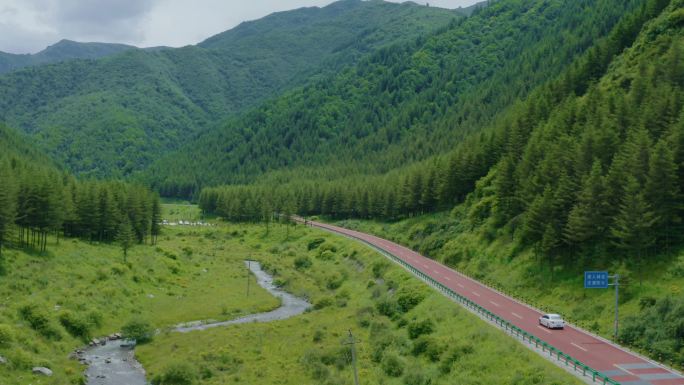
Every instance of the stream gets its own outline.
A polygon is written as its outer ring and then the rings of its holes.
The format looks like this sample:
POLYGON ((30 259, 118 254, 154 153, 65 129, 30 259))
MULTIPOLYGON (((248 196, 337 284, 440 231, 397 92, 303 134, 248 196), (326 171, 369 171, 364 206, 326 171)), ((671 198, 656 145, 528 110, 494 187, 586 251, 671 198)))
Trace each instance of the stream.
MULTIPOLYGON (((87 385, 144 385, 148 384, 145 377, 145 372, 142 366, 135 358, 133 348, 126 346, 124 341, 109 341, 104 345, 87 348, 80 357, 89 365, 86 374, 87 385)), ((301 314, 311 307, 310 303, 280 289, 274 285, 272 276, 261 269, 261 265, 255 261, 244 261, 254 275, 259 285, 281 300, 281 306, 273 311, 254 314, 227 321, 217 322, 208 322, 196 321, 174 326, 173 331, 184 333, 235 324, 254 322, 270 322, 289 318, 301 314)))

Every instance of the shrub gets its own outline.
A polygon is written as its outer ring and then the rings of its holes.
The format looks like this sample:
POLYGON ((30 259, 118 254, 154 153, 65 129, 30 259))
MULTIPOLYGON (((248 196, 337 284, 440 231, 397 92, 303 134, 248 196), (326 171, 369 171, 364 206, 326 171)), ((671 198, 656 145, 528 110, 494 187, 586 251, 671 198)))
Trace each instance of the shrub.
POLYGON ((313 342, 317 343, 322 341, 324 337, 325 333, 321 330, 317 330, 314 332, 313 339, 312 337, 313 342))
POLYGON ((427 352, 430 346, 433 342, 430 338, 425 336, 422 336, 414 340, 411 352, 414 356, 418 356, 427 352))
POLYGON ((428 385, 432 383, 431 379, 424 374, 417 368, 406 374, 403 380, 404 384, 409 385, 428 385))
POLYGON ((307 247, 309 251, 313 250, 317 248, 323 243, 325 242, 325 239, 321 238, 316 238, 308 243, 307 247))
POLYGON ((393 377, 398 377, 402 375, 404 370, 404 364, 400 358, 396 354, 392 353, 384 354, 383 360, 382 358, 381 366, 383 370, 388 376, 393 377))
POLYGON ((295 259, 294 264, 295 269, 300 270, 308 269, 308 268, 312 266, 312 262, 309 258, 305 256, 302 256, 295 259))
POLYGON ((409 311, 422 302, 425 297, 424 293, 420 291, 410 290, 402 290, 397 296, 397 303, 401 311, 405 313, 409 311))
POLYGON ((335 256, 333 252, 329 250, 326 250, 319 254, 319 258, 322 260, 326 261, 330 261, 334 259, 334 255, 335 256))
POLYGON ((33 329, 45 337, 48 338, 57 340, 61 338, 61 335, 53 323, 46 311, 35 304, 30 304, 23 306, 19 309, 19 313, 22 319, 28 322, 32 329, 33 329))
POLYGON ((333 274, 335 275, 331 275, 326 278, 326 288, 330 290, 335 290, 339 288, 341 286, 345 279, 345 277, 338 274, 333 274))
POLYGON ((84 339, 85 340, 89 339, 91 332, 91 326, 90 322, 86 319, 77 315, 70 311, 63 311, 59 316, 59 320, 62 325, 72 336, 84 339))
POLYGON ((461 357, 474 353, 474 347, 469 344, 465 344, 458 346, 452 347, 449 351, 445 356, 439 366, 440 370, 443 374, 449 373, 452 369, 453 363, 461 359, 461 357))
POLYGON ((381 261, 373 263, 372 267, 372 271, 375 278, 381 278, 389 266, 390 265, 386 262, 385 261, 381 261))
POLYGON ((320 252, 331 251, 332 253, 336 253, 337 252, 337 248, 335 245, 328 243, 324 243, 320 248, 320 252))
POLYGON ((152 326, 147 321, 141 320, 132 320, 127 323, 122 329, 122 333, 124 338, 129 339, 136 340, 137 343, 142 344, 149 342, 153 339, 154 334, 154 330, 152 326))
POLYGON ((411 339, 415 339, 423 335, 429 334, 433 332, 434 326, 431 320, 427 319, 422 321, 410 323, 408 326, 408 334, 411 339))
POLYGON ((9 325, 4 325, 0 324, 0 348, 7 348, 12 344, 15 339, 13 330, 12 329, 9 325))
POLYGON ((128 268, 124 265, 120 264, 116 264, 112 266, 111 271, 113 275, 121 276, 124 275, 127 269, 128 268))
POLYGON ((24 350, 20 349, 16 349, 11 351, 8 357, 8 361, 13 369, 26 370, 30 370, 34 365, 35 358, 30 354, 24 350))
POLYGON ((443 345, 433 340, 432 339, 430 343, 429 344, 425 353, 428 359, 433 362, 437 362, 439 361, 444 350, 445 349, 443 345))
POLYGON ((324 297, 314 304, 314 309, 318 310, 331 306, 334 302, 332 298, 328 297, 324 297))
POLYGON ((650 296, 644 296, 646 297, 642 297, 639 301, 639 306, 642 311, 647 308, 650 307, 654 306, 656 303, 656 299, 650 296))
POLYGON ((316 380, 323 380, 327 379, 330 375, 330 371, 321 361, 321 353, 316 350, 308 350, 301 359, 300 361, 304 366, 310 373, 311 377, 316 380))
POLYGON ((379 313, 390 318, 394 317, 398 311, 398 307, 397 303, 392 298, 384 297, 377 301, 376 305, 376 309, 377 309, 379 313))
POLYGON ((177 363, 169 366, 165 369, 164 373, 153 378, 152 383, 155 385, 192 385, 196 383, 198 377, 195 368, 185 363, 177 363))
POLYGON ((103 318, 102 314, 98 311, 90 311, 87 315, 86 317, 88 322, 95 328, 102 326, 102 322, 103 318))

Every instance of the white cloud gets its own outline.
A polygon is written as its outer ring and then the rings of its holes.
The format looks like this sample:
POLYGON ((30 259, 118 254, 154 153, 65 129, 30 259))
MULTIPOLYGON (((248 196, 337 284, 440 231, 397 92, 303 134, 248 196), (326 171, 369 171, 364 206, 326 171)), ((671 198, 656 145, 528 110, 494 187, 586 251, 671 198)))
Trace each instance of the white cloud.
MULTIPOLYGON (((123 43, 141 46, 180 46, 197 43, 213 35, 231 28, 243 21, 257 19, 274 12, 309 6, 326 6, 332 0, 251 0, 247 1, 227 0, 14 0, 0 0, 0 51, 16 53, 36 52, 63 38, 80 41, 97 41, 123 43)), ((478 0, 434 0, 429 2, 433 6, 452 8, 473 4, 478 0)), ((391 0, 398 3, 403 0, 391 0)))

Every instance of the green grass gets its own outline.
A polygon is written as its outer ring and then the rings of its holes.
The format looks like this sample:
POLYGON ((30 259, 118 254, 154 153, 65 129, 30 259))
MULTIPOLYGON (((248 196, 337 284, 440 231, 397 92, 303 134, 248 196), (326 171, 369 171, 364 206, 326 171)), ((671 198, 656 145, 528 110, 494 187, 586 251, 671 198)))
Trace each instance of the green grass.
POLYGON ((361 342, 358 346, 359 373, 363 383, 376 384, 426 384, 429 378, 432 384, 482 384, 495 383, 518 384, 569 384, 581 383, 434 291, 375 252, 356 242, 311 228, 290 229, 290 239, 285 241, 285 229, 274 225, 269 236, 264 236, 264 226, 245 226, 249 235, 242 244, 236 239, 229 240, 227 247, 251 247, 253 257, 261 262, 287 290, 310 300, 318 308, 302 315, 283 321, 237 325, 186 334, 166 333, 152 343, 138 348, 137 354, 151 378, 182 362, 189 362, 201 378, 202 384, 352 384, 352 374, 348 348, 343 345, 350 329, 361 342), (396 305, 398 299, 413 295, 423 299, 417 306, 405 312, 400 310, 391 317, 380 315, 378 305, 387 302, 396 305), (427 337, 412 341, 407 332, 409 325, 428 319, 432 321, 435 330, 427 337), (397 377, 387 376, 382 363, 395 356, 404 372, 397 377), (414 348, 422 343, 430 346, 433 358, 428 358, 425 353, 413 355, 414 348), (306 257, 311 263, 309 268, 295 269, 295 261, 306 257), (326 239, 321 246, 309 251, 308 246, 316 238, 326 239), (374 274, 374 270, 381 271, 380 277, 374 274))
POLYGON ((58 317, 66 311, 85 317, 92 313, 99 315, 100 325, 91 327, 91 336, 101 336, 121 330, 122 325, 132 319, 139 318, 147 320, 159 329, 187 321, 210 319, 224 320, 247 314, 273 309, 279 305, 278 300, 259 287, 252 286, 250 298, 245 298, 246 269, 243 260, 249 257, 250 250, 239 246, 244 233, 239 226, 223 226, 220 231, 214 228, 206 228, 196 232, 194 227, 179 227, 165 229, 156 246, 136 246, 129 253, 128 264, 123 263, 121 249, 113 245, 90 244, 77 240, 61 240, 57 247, 51 239, 48 255, 42 256, 17 250, 4 250, 6 275, 0 278, 0 328, 7 328, 13 337, 10 344, 0 344, 0 355, 8 359, 9 365, 0 365, 0 383, 8 385, 19 384, 65 384, 79 381, 83 368, 77 362, 66 359, 69 352, 83 344, 82 340, 70 336, 59 324, 58 317), (50 324, 62 337, 58 340, 46 338, 33 330, 19 314, 19 309, 27 304, 34 304, 46 314, 50 324), (37 365, 48 366, 56 372, 50 380, 30 375, 30 368, 37 365), (235 245, 224 246, 233 238, 235 245))
POLYGON ((195 221, 199 221, 204 219, 201 211, 196 205, 192 205, 187 203, 168 203, 162 205, 162 218, 171 222, 176 222, 181 220, 194 222, 195 221))
MULTIPOLYGON (((342 344, 350 328, 358 339, 359 371, 364 384, 419 384, 431 378, 432 384, 478 384, 495 383, 518 384, 574 384, 575 379, 432 290, 373 251, 353 241, 313 229, 300 226, 286 230, 282 225, 272 225, 268 235, 264 226, 219 223, 211 227, 178 226, 165 228, 157 246, 135 246, 129 253, 128 264, 123 263, 121 249, 114 245, 91 244, 77 240, 50 240, 47 256, 14 249, 5 250, 5 274, 0 280, 0 354, 10 362, 0 366, 0 383, 4 385, 45 384, 56 385, 81 383, 83 366, 67 357, 70 352, 84 344, 84 339, 71 336, 58 320, 66 312, 87 324, 92 337, 114 333, 130 320, 143 318, 162 331, 151 344, 139 346, 136 353, 152 378, 177 362, 187 362, 203 384, 351 384, 349 350, 342 344), (247 298, 245 258, 259 259, 286 289, 311 301, 317 308, 300 316, 274 323, 237 325, 186 334, 168 332, 170 326, 183 322, 207 319, 223 320, 276 308, 279 301, 253 283, 247 298), (412 341, 407 331, 428 318, 434 326, 430 335, 412 341), (30 374, 32 366, 47 366, 56 373, 50 379, 30 374), (45 319, 42 327, 31 326, 25 315, 26 305, 33 305, 34 318, 45 319), (403 373, 394 378, 385 374, 389 367, 402 367, 403 373), (310 242, 321 237, 325 242, 308 251, 310 242), (401 309, 408 297, 417 306, 401 309), (393 309, 390 317, 381 314, 380 309, 393 309), (312 264, 302 263, 304 257, 312 264)), ((173 206, 165 206, 165 212, 177 209, 173 206)))
MULTIPOLYGON (((499 234, 488 242, 483 234, 462 228, 460 223, 444 213, 412 218, 392 223, 372 221, 345 221, 340 223, 344 226, 376 234, 410 247, 447 264, 495 288, 545 311, 561 313, 569 321, 612 340, 613 330, 615 293, 613 289, 583 289, 583 271, 588 270, 607 270, 612 274, 618 272, 625 284, 620 291, 620 313, 622 322, 631 317, 639 317, 643 314, 640 301, 645 298, 681 297, 684 292, 684 252, 675 252, 671 255, 652 257, 641 270, 622 264, 595 264, 573 260, 558 261, 551 270, 549 263, 534 255, 533 250, 519 250, 509 236, 499 234)), ((684 369, 684 363, 674 362, 654 352, 653 346, 632 346, 630 347, 679 369, 684 369)))

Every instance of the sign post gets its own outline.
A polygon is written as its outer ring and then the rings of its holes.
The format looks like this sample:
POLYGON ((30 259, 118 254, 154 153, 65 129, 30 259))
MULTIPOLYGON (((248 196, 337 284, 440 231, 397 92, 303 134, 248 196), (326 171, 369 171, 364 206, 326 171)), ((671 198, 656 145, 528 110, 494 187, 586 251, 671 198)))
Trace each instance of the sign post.
POLYGON ((619 316, 618 304, 619 302, 619 274, 609 276, 608 272, 604 271, 586 271, 584 274, 584 288, 591 289, 605 289, 611 286, 615 286, 615 309, 614 332, 614 339, 616 342, 618 338, 619 316), (609 278, 613 278, 613 284, 609 283, 609 278))

